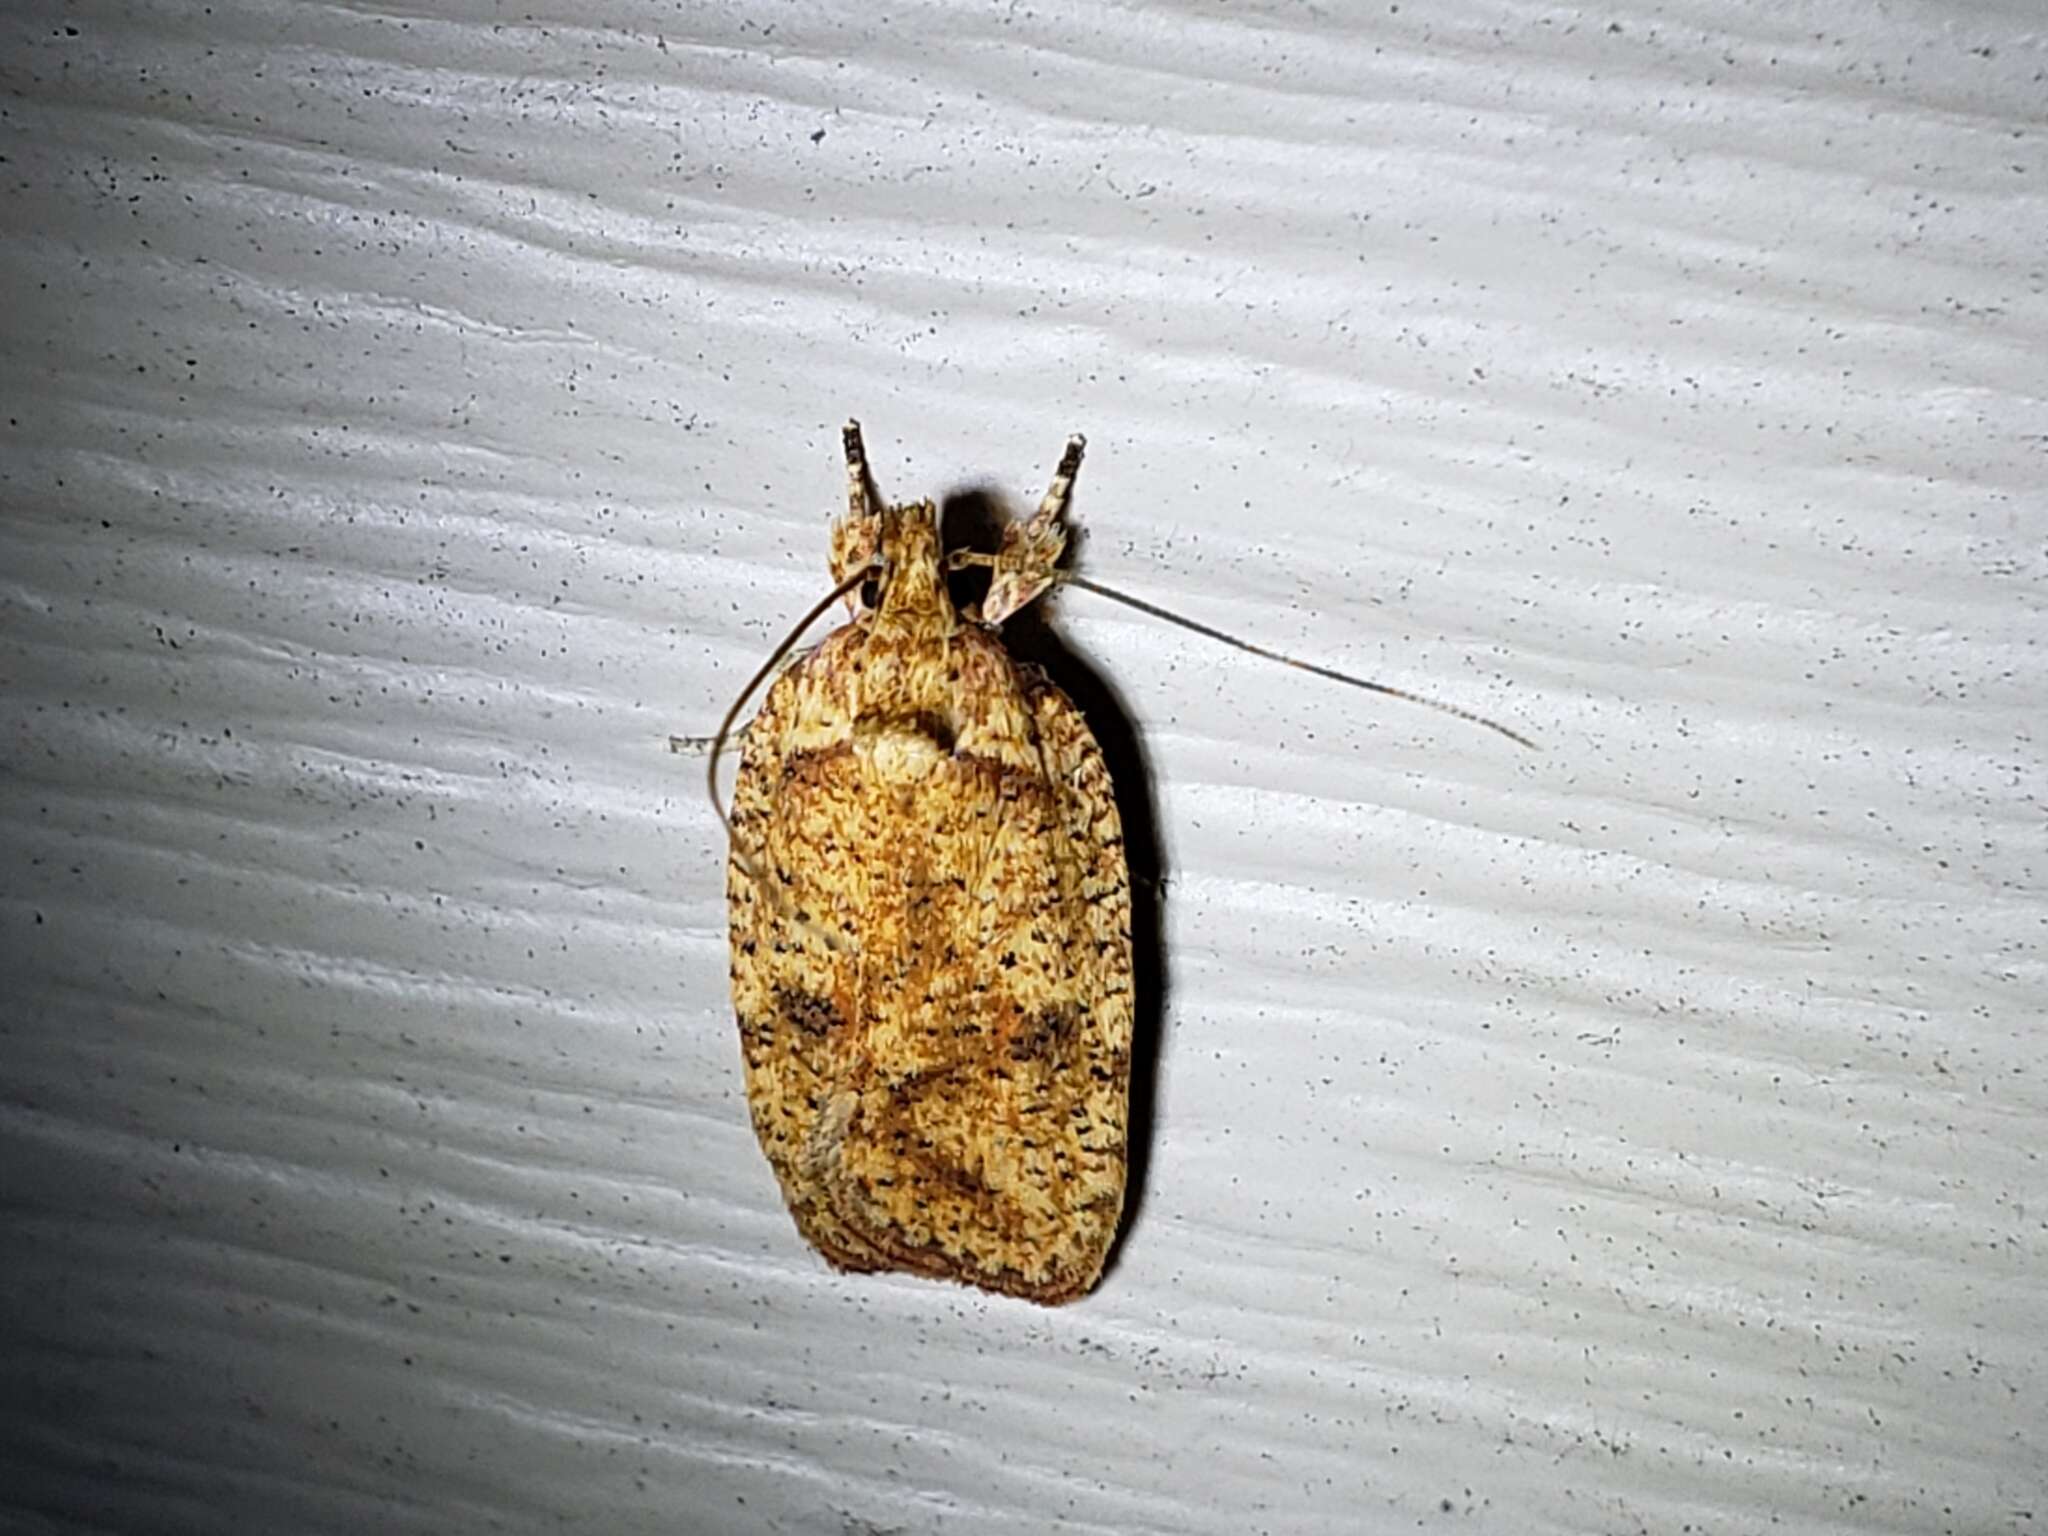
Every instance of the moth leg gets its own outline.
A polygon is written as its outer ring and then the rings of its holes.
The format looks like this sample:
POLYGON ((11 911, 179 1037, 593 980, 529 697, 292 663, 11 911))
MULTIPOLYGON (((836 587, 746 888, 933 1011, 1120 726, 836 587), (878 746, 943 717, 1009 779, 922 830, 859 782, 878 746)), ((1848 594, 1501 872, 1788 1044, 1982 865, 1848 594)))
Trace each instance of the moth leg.
MULTIPOLYGON (((848 508, 844 515, 834 520, 831 535, 831 571, 835 582, 844 583, 873 562, 880 552, 882 500, 869 468, 859 422, 849 420, 841 432, 848 479, 848 508)), ((862 606, 858 591, 847 596, 849 611, 857 614, 862 606)))
MULTIPOLYGON (((698 736, 671 734, 667 737, 668 749, 674 755, 701 756, 710 751, 718 742, 717 736, 698 736)), ((751 721, 734 728, 728 735, 727 740, 743 743, 751 721)))
MULTIPOLYGON (((716 735, 697 735, 671 734, 666 738, 671 754, 702 756, 719 743, 716 735)), ((795 649, 773 673, 776 679, 799 666, 819 648, 815 644, 795 649)), ((734 726, 728 734, 727 740, 743 746, 759 717, 757 716, 734 726)))
MULTIPOLYGON (((990 553, 956 548, 946 554, 943 566, 944 573, 948 575, 963 569, 985 569, 993 571, 997 563, 997 556, 990 553)), ((981 606, 977 603, 970 601, 959 606, 958 613, 962 619, 977 623, 982 622, 981 606)))
POLYGON ((1078 433, 1070 438, 1036 513, 1026 523, 1007 526, 994 563, 994 573, 982 607, 982 621, 992 628, 1030 603, 1057 581, 1057 565, 1066 548, 1067 532, 1064 521, 1086 442, 1078 433))

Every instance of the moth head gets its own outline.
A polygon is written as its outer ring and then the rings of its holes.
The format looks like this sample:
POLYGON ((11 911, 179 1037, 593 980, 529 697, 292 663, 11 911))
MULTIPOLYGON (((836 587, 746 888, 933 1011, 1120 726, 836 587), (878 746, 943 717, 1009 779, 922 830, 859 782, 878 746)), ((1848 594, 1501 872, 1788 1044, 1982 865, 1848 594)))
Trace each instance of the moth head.
POLYGON ((942 573, 937 504, 929 500, 905 503, 885 510, 879 518, 879 565, 872 594, 864 583, 862 601, 886 620, 905 622, 934 619, 951 620, 952 612, 942 573))

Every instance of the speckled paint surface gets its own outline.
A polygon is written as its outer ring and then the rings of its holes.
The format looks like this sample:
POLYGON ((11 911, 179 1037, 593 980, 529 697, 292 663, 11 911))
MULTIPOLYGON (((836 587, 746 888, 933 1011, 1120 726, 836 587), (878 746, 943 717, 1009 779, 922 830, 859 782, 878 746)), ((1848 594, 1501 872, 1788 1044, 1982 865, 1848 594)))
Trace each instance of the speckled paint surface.
POLYGON ((0 509, 4 1036, 1 1040, 0 1512, 24 1529, 723 1532, 2032 1531, 2046 1518, 2044 768, 2038 740, 2048 572, 2043 35, 2032 7, 970 6, 280 8, 23 3, 0 21, 0 509), (834 1275, 796 1240, 749 1125, 728 993, 722 836, 669 732, 707 732, 777 636, 820 595, 838 422, 860 415, 884 486, 1023 510, 1067 431, 1090 437, 1074 518, 1090 575, 1266 644, 1447 698, 1537 737, 1537 755, 1440 716, 1345 694, 1068 591, 1046 605, 1041 643, 1147 813, 1129 832, 1140 942, 1133 1221, 1097 1291, 1059 1312, 905 1277, 834 1275))

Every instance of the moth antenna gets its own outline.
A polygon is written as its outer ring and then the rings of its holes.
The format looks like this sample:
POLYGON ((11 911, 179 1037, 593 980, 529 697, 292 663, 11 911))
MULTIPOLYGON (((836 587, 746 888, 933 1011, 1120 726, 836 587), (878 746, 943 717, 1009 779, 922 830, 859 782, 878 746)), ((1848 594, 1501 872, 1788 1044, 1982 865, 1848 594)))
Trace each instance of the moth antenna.
POLYGON ((1491 730, 1529 750, 1541 751, 1535 742, 1512 729, 1468 709, 1267 649, 1156 605, 1067 572, 1059 572, 1059 579, 1064 583, 1126 605, 1148 615, 1238 649, 1355 688, 1419 705, 1491 730))
MULTIPOLYGON (((878 562, 862 566, 823 598, 792 628, 734 700, 712 737, 707 766, 707 789, 713 809, 725 831, 730 848, 734 834, 732 821, 720 798, 717 786, 718 762, 738 715, 756 690, 790 652, 808 628, 827 612, 833 604, 852 591, 879 569, 878 562)), ((749 867, 745 871, 758 884, 762 884, 758 872, 749 867)), ((745 868, 747 861, 741 856, 740 861, 745 868)))

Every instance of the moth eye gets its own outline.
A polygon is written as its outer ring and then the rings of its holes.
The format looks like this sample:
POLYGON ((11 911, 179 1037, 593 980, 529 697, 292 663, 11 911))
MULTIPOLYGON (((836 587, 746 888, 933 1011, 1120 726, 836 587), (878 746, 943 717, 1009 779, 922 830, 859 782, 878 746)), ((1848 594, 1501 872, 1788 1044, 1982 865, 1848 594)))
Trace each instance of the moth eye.
POLYGON ((878 554, 870 554, 868 571, 858 590, 861 604, 864 609, 873 610, 879 606, 880 596, 888 576, 888 565, 878 554))

